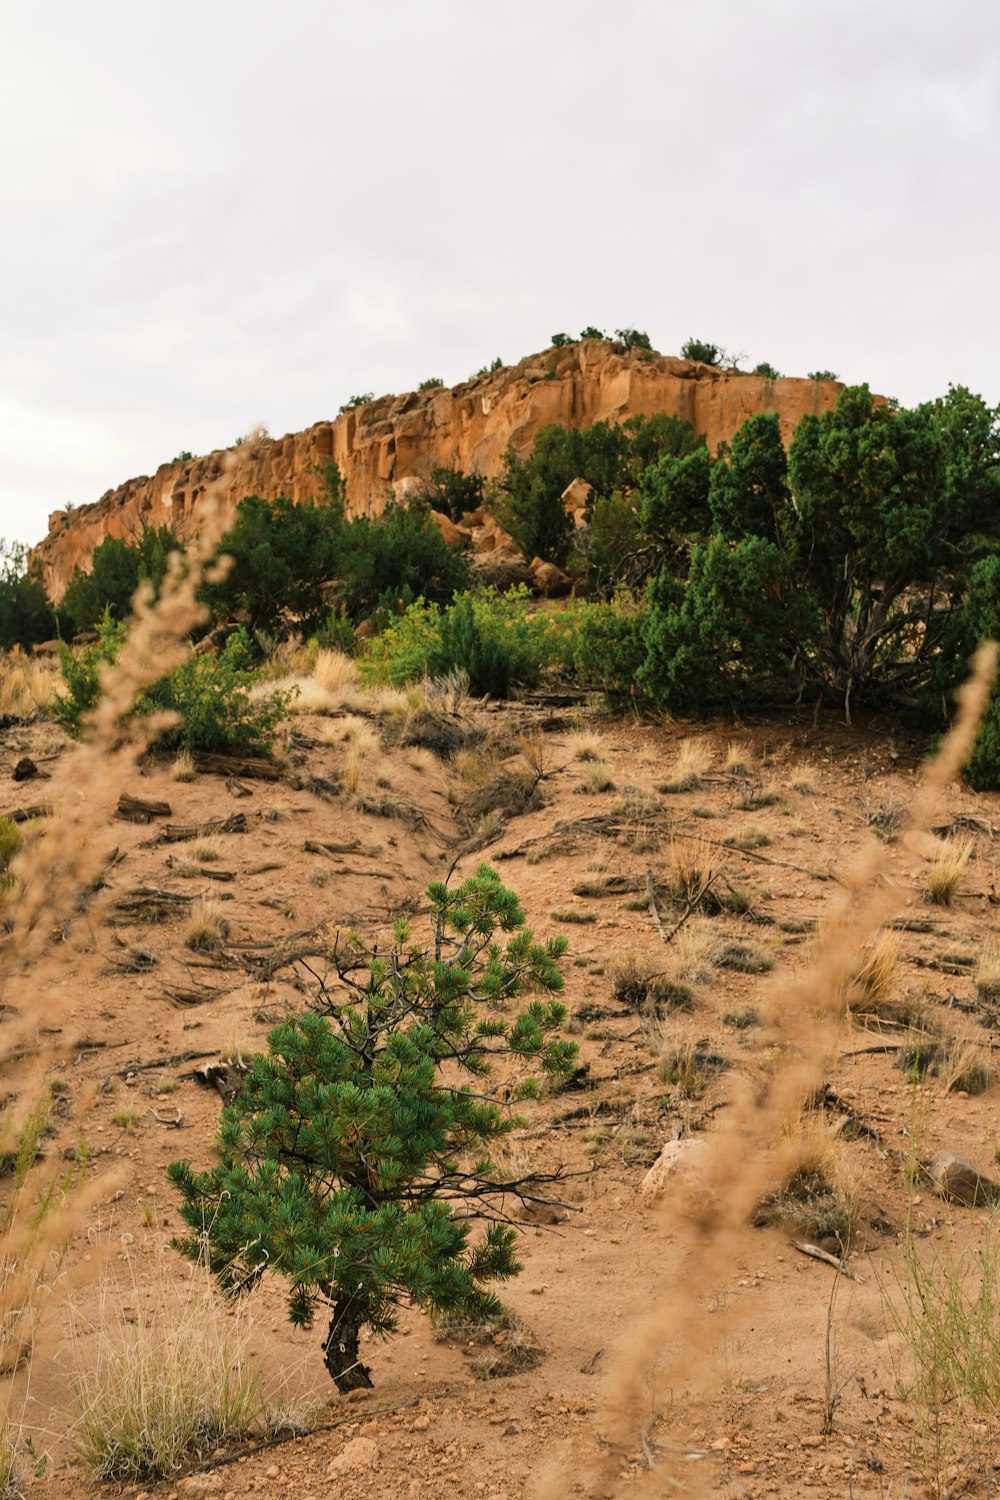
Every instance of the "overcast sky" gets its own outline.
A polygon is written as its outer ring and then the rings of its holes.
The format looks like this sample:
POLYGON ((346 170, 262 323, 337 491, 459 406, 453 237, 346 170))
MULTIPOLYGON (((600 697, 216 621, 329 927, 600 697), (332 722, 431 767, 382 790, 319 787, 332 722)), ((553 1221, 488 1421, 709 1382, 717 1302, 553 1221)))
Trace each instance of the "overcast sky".
POLYGON ((206 453, 262 422, 275 436, 332 416, 352 393, 405 391, 431 375, 455 384, 498 354, 508 363, 545 346, 554 331, 639 326, 667 353, 694 334, 799 375, 821 366, 912 403, 960 382, 1000 401, 1000 181, 1000 7, 992 0, 367 0, 176 0, 155 7, 130 0, 0 0, 0 534, 35 543, 57 505, 86 502, 185 449, 206 453))

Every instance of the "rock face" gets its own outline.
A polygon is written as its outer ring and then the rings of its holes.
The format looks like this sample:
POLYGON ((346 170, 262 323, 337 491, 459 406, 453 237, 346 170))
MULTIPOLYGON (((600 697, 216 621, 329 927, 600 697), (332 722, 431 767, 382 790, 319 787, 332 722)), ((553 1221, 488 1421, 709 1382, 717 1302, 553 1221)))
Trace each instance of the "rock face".
POLYGON ((436 463, 496 475, 506 448, 525 454, 539 429, 550 422, 578 428, 595 422, 666 412, 691 421, 713 451, 753 414, 776 410, 786 440, 803 414, 833 407, 840 384, 795 378, 772 379, 722 370, 685 359, 632 352, 618 355, 606 340, 588 340, 560 349, 552 349, 452 388, 383 397, 293 435, 248 443, 236 451, 235 463, 227 451, 162 465, 153 476, 133 478, 94 503, 51 515, 48 535, 35 550, 52 596, 59 599, 76 565, 86 566, 95 547, 106 535, 133 538, 142 527, 169 524, 187 541, 199 527, 199 504, 209 486, 218 486, 232 509, 245 494, 286 495, 299 502, 321 492, 316 466, 335 459, 345 479, 352 511, 380 510, 388 498, 405 497, 436 463))

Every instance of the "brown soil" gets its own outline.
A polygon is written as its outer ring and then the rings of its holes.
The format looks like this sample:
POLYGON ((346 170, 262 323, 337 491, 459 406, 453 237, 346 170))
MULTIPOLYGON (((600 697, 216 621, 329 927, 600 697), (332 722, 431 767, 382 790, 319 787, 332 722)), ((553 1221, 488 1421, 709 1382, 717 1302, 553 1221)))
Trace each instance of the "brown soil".
MULTIPOLYGON (((918 1423, 894 1376, 881 1284, 891 1286, 908 1205, 902 1163, 918 1126, 922 1153, 948 1148, 995 1172, 999 1096, 948 1091, 941 1076, 915 1084, 893 1065, 906 1034, 893 1022, 845 1021, 827 1083, 829 1121, 850 1112, 879 1135, 843 1131, 844 1153, 862 1207, 848 1263, 859 1280, 840 1279, 832 1318, 843 1390, 830 1437, 821 1434, 831 1268, 792 1249, 788 1229, 735 1229, 708 1263, 671 1209, 639 1195, 640 1184, 667 1139, 716 1133, 744 1082, 757 1078, 779 1036, 789 975, 808 966, 814 927, 832 907, 840 876, 873 840, 865 812, 893 798, 905 808, 917 783, 917 748, 872 726, 850 729, 811 714, 734 733, 732 726, 646 726, 594 717, 615 789, 582 795, 586 763, 572 758, 573 711, 513 708, 482 714, 491 731, 534 727, 545 734, 541 797, 457 863, 460 876, 487 858, 517 892, 535 930, 569 936, 566 998, 585 1073, 578 1087, 529 1106, 515 1146, 526 1165, 569 1171, 564 1209, 523 1225, 523 1273, 503 1294, 544 1359, 491 1380, 471 1373, 483 1347, 436 1341, 429 1320, 412 1313, 390 1343, 361 1342, 377 1388, 339 1398, 324 1370, 319 1335, 290 1330, 279 1286, 254 1294, 255 1349, 269 1377, 331 1429, 147 1489, 157 1496, 482 1496, 674 1494, 876 1496, 922 1492, 918 1423), (707 921, 738 956, 748 949, 774 961, 763 973, 716 966, 709 981, 690 980, 693 1004, 651 1018, 613 998, 614 968, 629 959, 652 974, 672 961, 645 900, 651 871, 665 933, 684 915, 665 894, 673 837, 710 839, 723 871, 714 891, 746 896, 707 921), (686 1042, 729 1063, 701 1092, 662 1081, 652 1050, 686 1042), (682 738, 694 736, 712 748, 713 768, 695 790, 658 795, 682 738), (671 1340, 665 1295, 678 1299, 678 1326, 700 1326, 708 1353, 691 1369, 671 1340), (644 1389, 645 1415, 623 1434, 614 1414, 624 1371, 644 1389), (725 745, 735 737, 752 748, 750 776, 724 771, 725 745), (664 1328, 662 1347, 633 1370, 651 1324, 664 1328)), ((177 784, 163 764, 135 772, 124 791, 171 804, 171 822, 188 824, 245 812, 248 831, 213 835, 219 858, 189 877, 193 844, 155 842, 165 820, 113 825, 121 857, 76 919, 89 936, 37 1013, 64 1051, 54 1069, 69 1101, 44 1147, 53 1161, 86 1138, 95 1177, 115 1187, 76 1230, 54 1282, 24 1393, 26 1422, 50 1462, 30 1493, 76 1500, 96 1490, 72 1456, 71 1372, 99 1315, 100 1282, 127 1300, 186 1270, 165 1242, 180 1225, 163 1168, 178 1155, 208 1165, 221 1099, 191 1076, 201 1061, 258 1049, 274 1020, 305 1005, 312 975, 274 955, 321 922, 374 928, 451 865, 465 835, 454 812, 472 788, 451 765, 426 752, 390 748, 352 796, 342 789, 343 747, 320 742, 324 720, 301 716, 280 782, 245 781, 253 795, 234 799, 223 774, 177 784), (230 932, 222 955, 192 953, 182 943, 183 914, 142 922, 116 904, 142 886, 223 900, 230 932), (360 846, 357 854, 306 853, 305 842, 360 846)), ((994 843, 983 831, 953 906, 930 906, 924 894, 925 859, 900 840, 885 846, 883 875, 924 930, 903 932, 894 997, 921 995, 934 1028, 995 1048, 997 1014, 978 1006, 970 963, 994 927, 994 843)), ((982 1235, 987 1212, 949 1207, 923 1186, 912 1200, 916 1230, 932 1246, 948 1233, 982 1235)), ((0 735, 0 775, 56 743, 45 725, 9 728, 0 735)), ((997 799, 954 788, 943 795, 935 823, 996 818, 997 799)), ((8 780, 0 806, 46 800, 8 780)), ((970 1448, 969 1493, 988 1493, 970 1448)), ((499 773, 527 770, 516 756, 499 773)))

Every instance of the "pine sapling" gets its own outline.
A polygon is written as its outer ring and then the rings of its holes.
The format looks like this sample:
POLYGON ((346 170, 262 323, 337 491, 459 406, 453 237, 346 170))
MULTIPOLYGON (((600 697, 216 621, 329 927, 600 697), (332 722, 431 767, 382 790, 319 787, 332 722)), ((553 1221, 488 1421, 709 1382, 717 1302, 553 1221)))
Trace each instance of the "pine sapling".
POLYGON ((330 1314, 323 1345, 327 1369, 341 1392, 373 1384, 358 1351, 362 1329, 385 1337, 396 1329, 396 1309, 405 1302, 436 1312, 489 1318, 502 1310, 491 1284, 520 1273, 505 1200, 540 1202, 558 1174, 531 1173, 513 1179, 490 1154, 518 1124, 509 1100, 537 1093, 540 1075, 562 1081, 572 1072, 576 1047, 556 1034, 567 1014, 560 1001, 565 937, 536 943, 516 897, 486 864, 455 890, 440 882, 429 886, 432 947, 411 942, 408 921, 397 922, 389 946, 368 948, 357 933, 337 937, 327 954, 337 982, 319 981, 311 1011, 282 1021, 269 1035, 267 1054, 256 1057, 239 1095, 223 1109, 215 1168, 196 1174, 187 1160, 173 1163, 168 1174, 181 1193, 181 1214, 192 1233, 175 1245, 191 1259, 205 1257, 227 1293, 245 1292, 269 1270, 288 1278, 291 1322, 309 1328, 320 1313, 330 1314), (501 1091, 490 1070, 499 1061, 521 1081, 501 1091), (484 1234, 472 1239, 474 1219, 486 1220, 484 1234))

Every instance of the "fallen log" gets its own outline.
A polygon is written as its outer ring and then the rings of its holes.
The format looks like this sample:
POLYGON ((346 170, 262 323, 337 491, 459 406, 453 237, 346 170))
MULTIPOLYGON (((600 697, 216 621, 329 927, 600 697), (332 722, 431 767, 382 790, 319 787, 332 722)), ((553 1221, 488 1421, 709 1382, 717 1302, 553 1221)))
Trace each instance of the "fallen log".
POLYGON ((200 753, 195 756, 196 770, 200 772, 218 773, 235 778, 243 777, 269 781, 277 781, 281 779, 282 769, 272 761, 257 757, 242 757, 234 755, 200 753))
POLYGON ((121 792, 114 816, 126 821, 143 824, 148 824, 155 817, 170 817, 172 810, 170 804, 166 802, 135 797, 126 792, 121 792))

